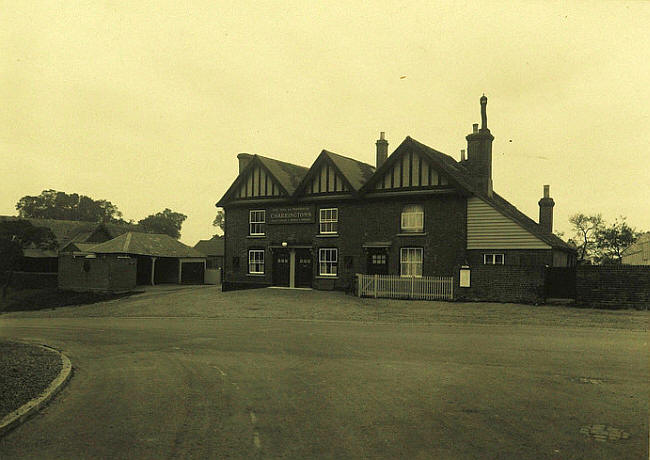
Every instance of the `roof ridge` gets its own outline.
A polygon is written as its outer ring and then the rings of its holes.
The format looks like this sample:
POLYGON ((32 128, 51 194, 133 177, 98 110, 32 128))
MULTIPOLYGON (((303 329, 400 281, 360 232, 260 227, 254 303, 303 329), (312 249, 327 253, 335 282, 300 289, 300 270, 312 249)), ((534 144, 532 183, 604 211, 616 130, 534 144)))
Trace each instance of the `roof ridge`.
POLYGON ((125 241, 123 247, 124 251, 126 252, 128 249, 132 236, 132 232, 127 232, 126 234, 125 241))
POLYGON ((353 161, 356 163, 368 166, 374 169, 376 167, 368 163, 358 160, 354 158, 343 155, 324 149, 323 148, 323 152, 327 153, 328 155, 332 155, 348 160, 353 161))

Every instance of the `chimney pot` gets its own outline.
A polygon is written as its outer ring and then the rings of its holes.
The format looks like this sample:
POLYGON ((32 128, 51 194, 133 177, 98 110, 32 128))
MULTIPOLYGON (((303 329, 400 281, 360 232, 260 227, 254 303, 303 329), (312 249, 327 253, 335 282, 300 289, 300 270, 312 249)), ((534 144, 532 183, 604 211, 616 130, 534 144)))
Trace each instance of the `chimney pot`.
POLYGON ((461 149, 461 161, 465 161, 466 157, 465 156, 465 149, 461 149))
POLYGON ((550 185, 544 185, 543 190, 543 197, 545 198, 549 198, 550 196, 550 185))
POLYGON ((478 133, 478 128, 479 124, 478 123, 474 123, 473 126, 473 133, 478 133))
POLYGON ((385 132, 380 132, 380 140, 385 140, 385 132))

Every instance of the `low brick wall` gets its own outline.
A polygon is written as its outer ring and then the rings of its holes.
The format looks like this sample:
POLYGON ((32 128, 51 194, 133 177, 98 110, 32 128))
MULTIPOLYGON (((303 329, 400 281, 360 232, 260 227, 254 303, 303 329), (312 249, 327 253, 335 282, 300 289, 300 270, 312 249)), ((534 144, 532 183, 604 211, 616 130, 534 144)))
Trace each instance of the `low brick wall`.
POLYGON ((581 266, 577 267, 576 280, 576 303, 583 305, 614 309, 630 308, 645 309, 650 308, 650 266, 581 266))
POLYGON ((496 265, 478 265, 471 267, 469 288, 458 287, 458 280, 456 276, 456 300, 472 300, 506 302, 527 303, 544 302, 545 272, 545 267, 496 265))

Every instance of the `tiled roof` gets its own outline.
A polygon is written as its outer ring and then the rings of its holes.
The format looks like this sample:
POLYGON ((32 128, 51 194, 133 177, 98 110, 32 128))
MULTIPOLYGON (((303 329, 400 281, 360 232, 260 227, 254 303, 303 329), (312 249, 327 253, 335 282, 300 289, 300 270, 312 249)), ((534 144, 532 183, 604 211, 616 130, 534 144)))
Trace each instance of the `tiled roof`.
POLYGON ((209 240, 201 240, 193 247, 198 251, 207 256, 224 256, 224 238, 215 237, 209 240))
POLYGON ((99 244, 87 249, 90 252, 102 254, 124 254, 143 255, 161 257, 186 258, 205 258, 205 255, 165 234, 153 234, 133 232, 127 232, 111 240, 99 244))
POLYGON ((283 188, 287 191, 289 195, 293 194, 297 187, 308 170, 308 168, 289 163, 276 160, 258 155, 252 155, 255 157, 265 166, 278 181, 283 188))
POLYGON ((349 182, 356 192, 365 184, 375 171, 374 167, 368 164, 325 150, 322 150, 324 154, 329 157, 336 166, 349 182))

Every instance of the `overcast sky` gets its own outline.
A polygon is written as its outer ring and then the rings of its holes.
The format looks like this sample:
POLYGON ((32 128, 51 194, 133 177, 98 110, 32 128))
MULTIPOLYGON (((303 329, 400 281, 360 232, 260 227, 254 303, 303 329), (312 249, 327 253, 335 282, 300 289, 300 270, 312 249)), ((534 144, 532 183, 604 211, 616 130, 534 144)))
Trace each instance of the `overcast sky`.
POLYGON ((385 130, 391 153, 407 135, 458 159, 472 124, 480 121, 479 96, 488 95, 488 122, 494 137, 493 181, 495 190, 536 221, 543 184, 550 184, 555 203, 555 229, 567 231, 569 214, 601 212, 608 221, 622 214, 638 229, 650 230, 650 91, 650 2, 385 2, 135 1, 3 2, 0 20, 0 214, 15 215, 15 204, 23 195, 36 195, 48 188, 114 202, 128 219, 137 220, 167 207, 188 215, 180 240, 191 245, 214 234, 211 224, 216 210, 214 205, 237 175, 236 153, 248 151, 309 167, 323 148, 373 164, 378 133, 385 130))

